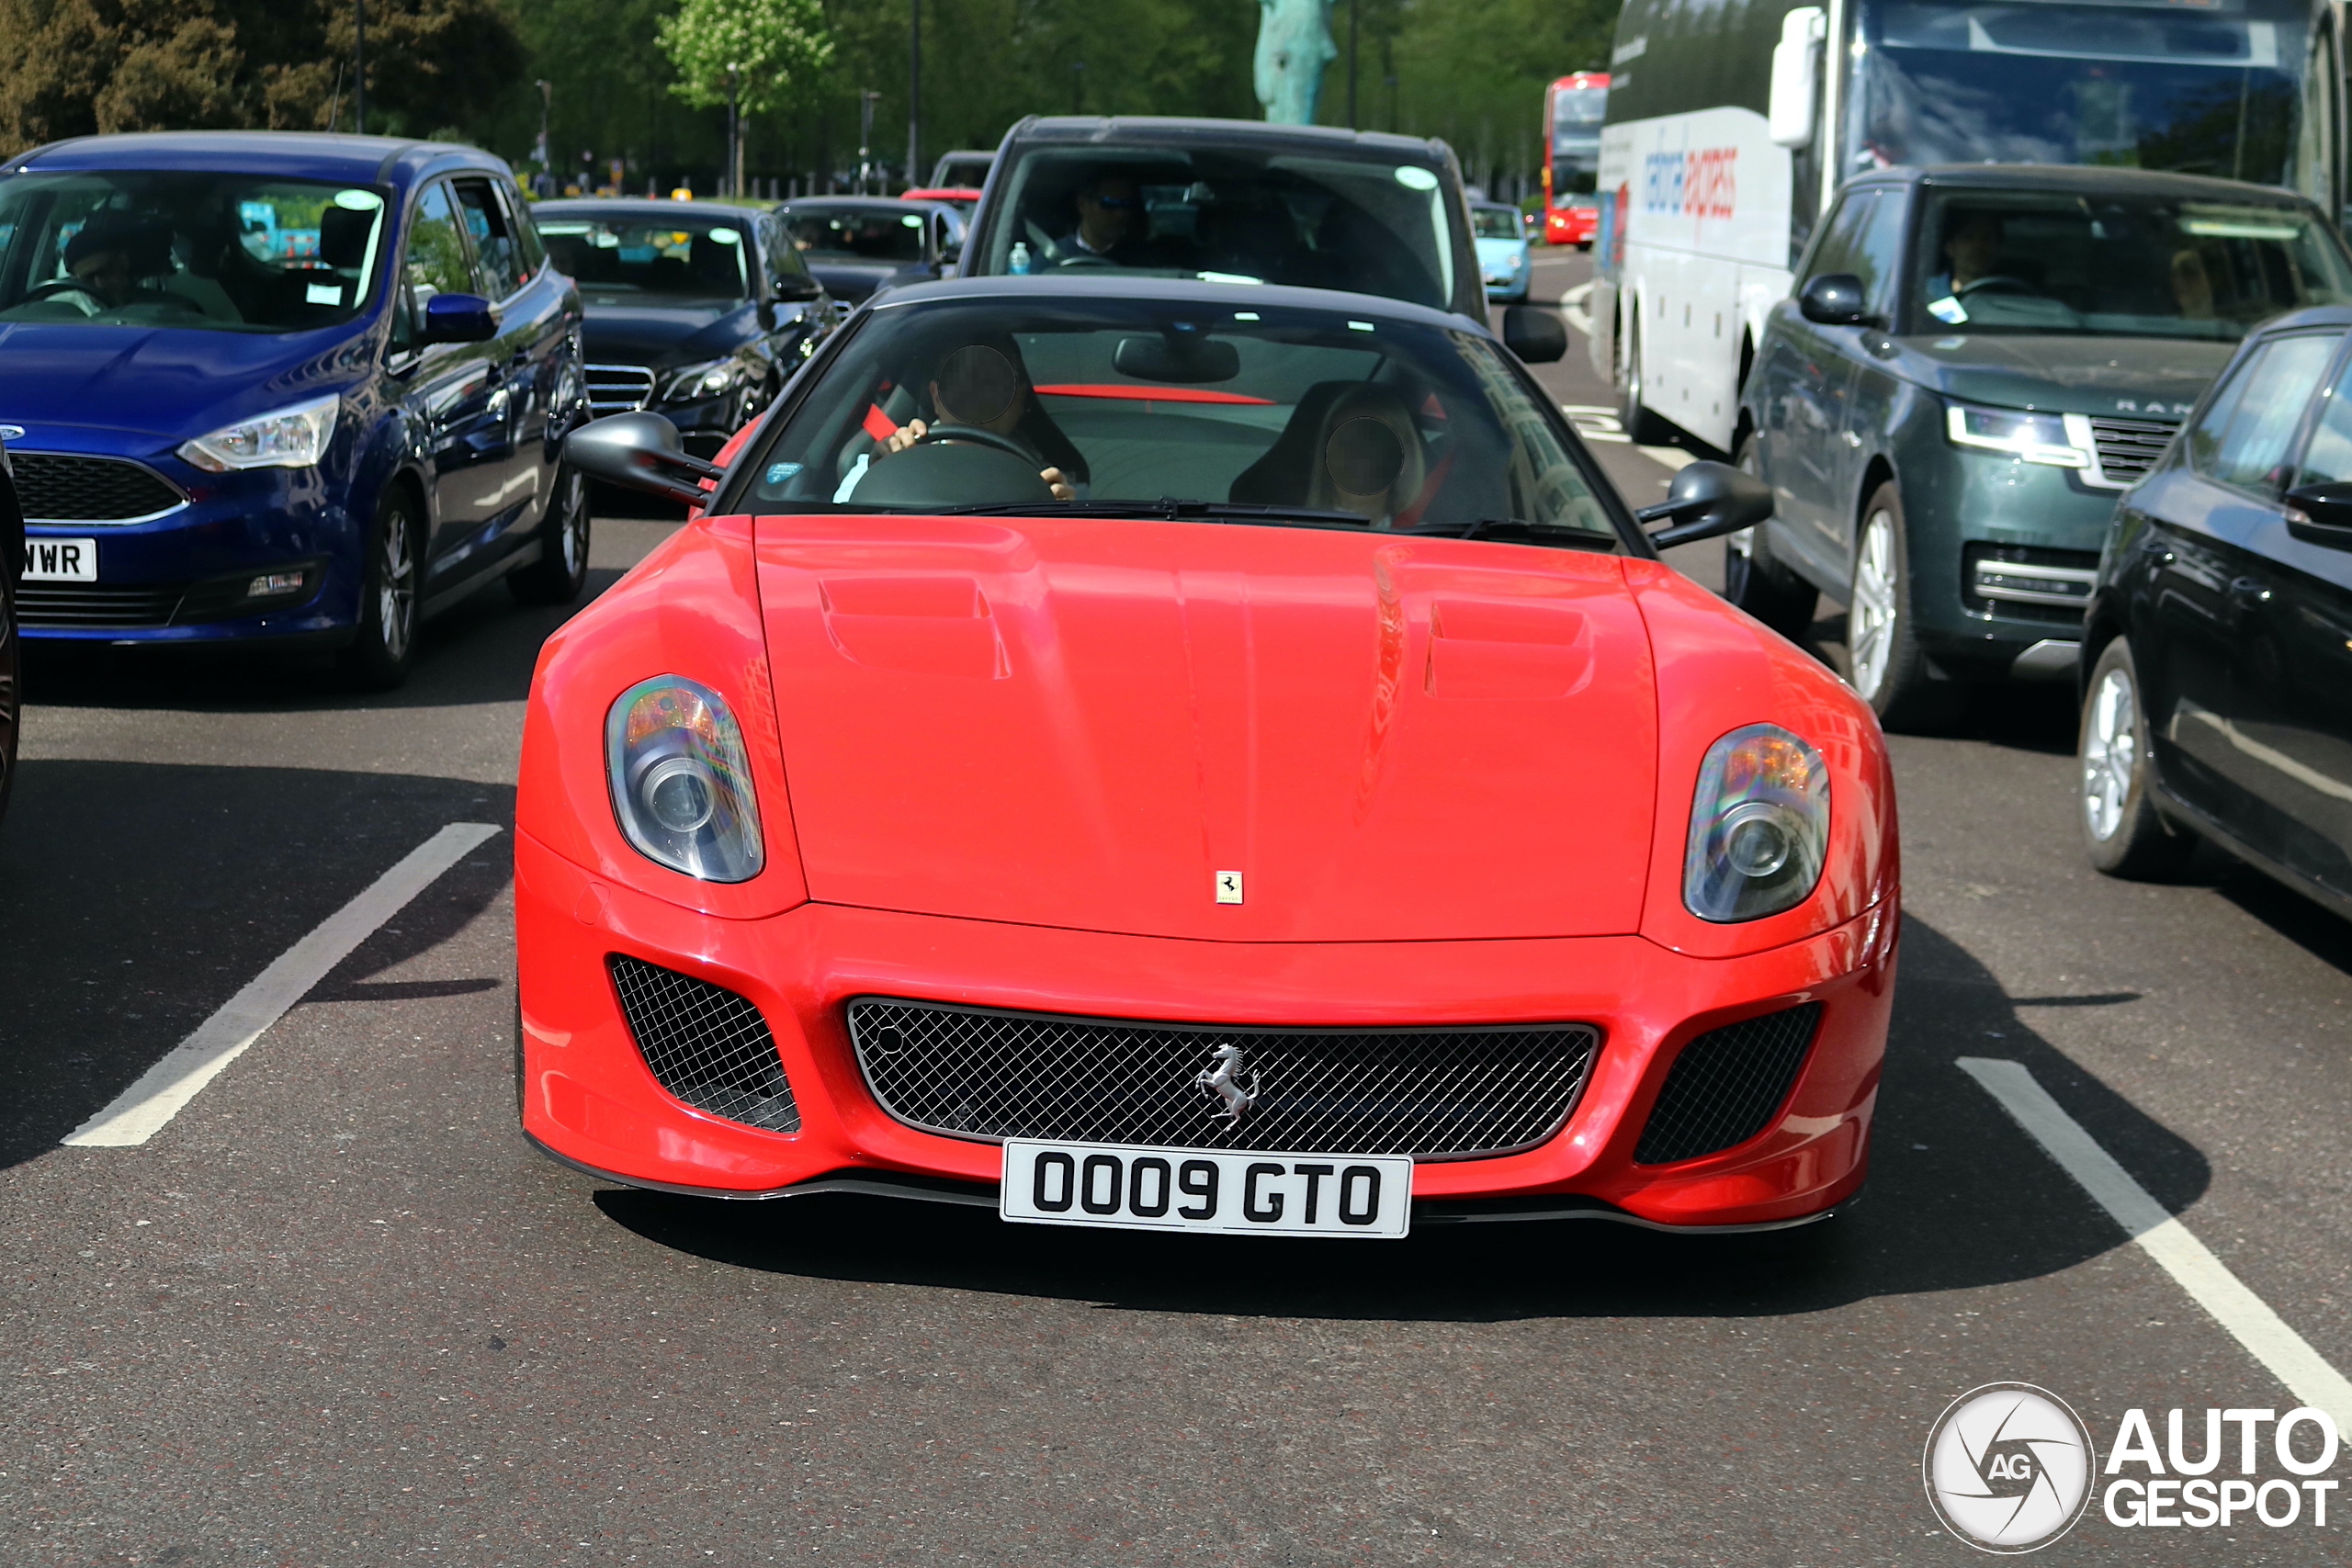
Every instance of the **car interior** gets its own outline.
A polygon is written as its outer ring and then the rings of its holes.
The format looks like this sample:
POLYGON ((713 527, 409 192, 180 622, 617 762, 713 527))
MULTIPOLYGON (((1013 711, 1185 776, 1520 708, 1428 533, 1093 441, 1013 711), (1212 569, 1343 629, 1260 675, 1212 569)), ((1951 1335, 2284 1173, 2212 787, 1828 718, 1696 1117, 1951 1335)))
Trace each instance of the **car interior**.
POLYGON ((594 221, 551 217, 537 226, 553 265, 584 288, 686 299, 741 299, 749 294, 745 236, 739 228, 668 220, 625 222, 594 221))

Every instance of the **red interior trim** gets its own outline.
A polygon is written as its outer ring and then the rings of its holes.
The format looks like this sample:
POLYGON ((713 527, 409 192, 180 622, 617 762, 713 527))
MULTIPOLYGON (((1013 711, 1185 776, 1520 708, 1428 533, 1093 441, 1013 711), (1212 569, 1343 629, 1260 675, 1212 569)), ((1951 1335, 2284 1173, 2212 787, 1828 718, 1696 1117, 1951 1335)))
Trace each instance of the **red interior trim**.
POLYGON ((1035 387, 1040 395, 1099 399, 1262 406, 1273 406, 1271 400, 1205 389, 1187 387, 1148 387, 1122 384, 1055 384, 1035 387))

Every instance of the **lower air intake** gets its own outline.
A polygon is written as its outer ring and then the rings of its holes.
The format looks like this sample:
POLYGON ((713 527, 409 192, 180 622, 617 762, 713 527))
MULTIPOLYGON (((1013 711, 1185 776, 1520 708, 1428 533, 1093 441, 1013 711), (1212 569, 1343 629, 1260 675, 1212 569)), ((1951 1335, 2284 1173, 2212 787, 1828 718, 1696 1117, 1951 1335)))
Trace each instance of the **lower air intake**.
POLYGON ((1817 1001, 1732 1024, 1698 1036, 1688 1043, 1675 1060, 1637 1145, 1634 1158, 1639 1165, 1663 1165, 1699 1157, 1736 1146, 1761 1133, 1788 1096, 1816 1031, 1822 1009, 1817 1001))
POLYGON ((771 1032, 752 1002, 718 985, 616 953, 607 960, 627 1021, 647 1065, 663 1089, 683 1102, 721 1117, 773 1132, 797 1132, 801 1122, 771 1032))

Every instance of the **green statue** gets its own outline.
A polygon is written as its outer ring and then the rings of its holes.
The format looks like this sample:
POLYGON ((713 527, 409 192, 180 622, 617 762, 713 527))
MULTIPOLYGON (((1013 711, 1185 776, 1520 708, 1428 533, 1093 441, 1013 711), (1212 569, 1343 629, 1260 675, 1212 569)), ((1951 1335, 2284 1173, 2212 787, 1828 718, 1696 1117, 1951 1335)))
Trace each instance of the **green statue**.
POLYGON ((1269 123, 1313 125, 1326 68, 1338 53, 1329 28, 1332 0, 1260 0, 1261 24, 1254 62, 1254 88, 1269 123))

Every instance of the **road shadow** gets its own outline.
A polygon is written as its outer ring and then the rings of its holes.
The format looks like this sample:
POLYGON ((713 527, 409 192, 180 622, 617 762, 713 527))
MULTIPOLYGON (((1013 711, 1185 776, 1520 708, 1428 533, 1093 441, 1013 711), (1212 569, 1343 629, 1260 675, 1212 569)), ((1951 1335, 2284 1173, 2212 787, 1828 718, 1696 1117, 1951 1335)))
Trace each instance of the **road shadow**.
MULTIPOLYGON (((1811 1313, 1872 1297, 1973 1289, 2061 1272, 2120 1244, 2120 1233, 1954 1062, 1963 1055, 2017 1059, 2170 1209, 2184 1210, 2207 1190, 2211 1172, 2202 1155, 2046 1043, 1982 964, 1933 928, 1914 919, 1906 925, 1895 1016, 1876 1123, 1872 1177, 1864 1201, 1842 1217, 1807 1230, 1746 1236, 1673 1236, 1602 1223, 1522 1223, 1424 1228, 1405 1242, 1355 1244, 1164 1235, 1007 1225, 984 1210, 841 1196, 750 1205, 607 1188, 594 1200, 613 1221, 655 1243, 714 1262, 760 1272, 1074 1300, 1159 1312, 1346 1319, 1491 1321, 1535 1317, 1751 1316, 1811 1313)), ((2030 998, 2035 1005, 2111 1006, 2114 996, 2030 998)))
MULTIPOLYGON (((0 1168, 40 1156, 120 1092, 280 954, 424 840, 452 820, 512 824, 512 787, 386 773, 31 759, 23 761, 0 847, 0 1168)), ((503 831, 424 890, 331 974, 311 999, 390 999, 510 985, 504 975, 435 984, 368 979, 447 940, 490 905, 512 877, 512 835, 503 831)))
POLYGON ((2200 860, 2210 864, 2211 879, 2217 893, 2314 957, 2346 975, 2352 975, 2352 924, 2302 894, 2281 884, 2210 843, 2201 847, 2200 860))

